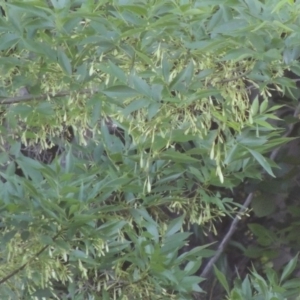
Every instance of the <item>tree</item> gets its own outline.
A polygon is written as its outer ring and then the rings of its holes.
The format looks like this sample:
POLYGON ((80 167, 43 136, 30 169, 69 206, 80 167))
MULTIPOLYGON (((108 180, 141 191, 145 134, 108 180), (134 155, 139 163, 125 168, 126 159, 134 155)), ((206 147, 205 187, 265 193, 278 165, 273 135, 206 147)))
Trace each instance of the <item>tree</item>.
POLYGON ((300 286, 295 279, 287 280, 297 266, 297 257, 275 271, 259 264, 261 259, 273 264, 283 246, 294 249, 288 253, 294 256, 299 247, 296 241, 298 206, 294 201, 285 204, 282 198, 270 202, 275 193, 288 195, 297 189, 298 162, 289 154, 292 137, 297 132, 299 64, 299 3, 288 1, 153 1, 85 1, 81 0, 37 1, 1 1, 3 16, 0 20, 0 57, 1 152, 0 157, 1 245, 0 294, 9 299, 180 299, 206 298, 218 278, 219 286, 210 297, 223 297, 225 291, 230 299, 277 299, 297 295, 300 286), (233 262, 225 252, 226 247, 246 260, 241 274, 226 266, 225 261, 241 267, 241 260, 233 262), (249 229, 255 236, 248 247, 242 243, 249 229), (232 224, 225 232, 219 222, 223 220, 232 224), (227 245, 234 233, 238 234, 239 240, 227 245), (278 231, 278 206, 283 213, 278 231), (247 268, 250 261, 256 267, 250 272, 247 268), (236 232, 237 224, 242 217, 241 230, 236 232), (251 202, 254 213, 247 219, 251 202), (215 246, 215 234, 222 242, 215 246))

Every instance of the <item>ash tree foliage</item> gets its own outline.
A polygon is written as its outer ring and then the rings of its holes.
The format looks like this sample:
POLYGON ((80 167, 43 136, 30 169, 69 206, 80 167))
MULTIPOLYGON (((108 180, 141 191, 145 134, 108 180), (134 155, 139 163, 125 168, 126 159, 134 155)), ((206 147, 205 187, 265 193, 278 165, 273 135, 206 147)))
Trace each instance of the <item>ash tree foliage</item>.
POLYGON ((92 1, 88 0, 51 0, 19 1, 1 1, 0 36, 0 210, 0 299, 203 299, 297 299, 300 291, 297 253, 300 249, 298 235, 300 208, 297 202, 299 153, 297 141, 299 107, 300 1, 280 0, 147 0, 92 1))

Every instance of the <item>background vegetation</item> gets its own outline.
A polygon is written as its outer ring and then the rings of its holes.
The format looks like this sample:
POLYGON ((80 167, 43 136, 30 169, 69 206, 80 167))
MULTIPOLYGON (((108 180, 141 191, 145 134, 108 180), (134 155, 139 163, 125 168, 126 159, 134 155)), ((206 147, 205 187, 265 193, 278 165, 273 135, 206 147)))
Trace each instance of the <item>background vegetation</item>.
POLYGON ((299 136, 300 26, 300 1, 279 0, 157 0, 141 1, 133 0, 97 1, 85 0, 15 1, 1 1, 0 36, 0 143, 1 147, 0 160, 0 291, 1 299, 227 299, 299 299, 300 290, 298 260, 299 242, 299 136))

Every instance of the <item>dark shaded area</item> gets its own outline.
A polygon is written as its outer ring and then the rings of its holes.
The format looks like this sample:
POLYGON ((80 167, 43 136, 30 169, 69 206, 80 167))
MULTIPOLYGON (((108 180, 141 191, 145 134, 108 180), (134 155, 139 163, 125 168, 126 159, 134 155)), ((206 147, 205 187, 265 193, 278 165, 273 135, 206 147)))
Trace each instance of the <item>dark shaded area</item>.
MULTIPOLYGON (((26 157, 28 157, 36 160, 42 163, 47 164, 51 164, 54 159, 64 151, 64 149, 60 146, 56 144, 52 146, 51 147, 51 142, 48 138, 46 141, 49 148, 40 150, 40 146, 38 143, 34 145, 28 146, 23 145, 25 144, 21 144, 21 153, 26 157)), ((74 131, 72 126, 68 126, 64 132, 62 133, 62 137, 69 143, 71 143, 74 139, 74 131)), ((21 168, 16 163, 16 170, 15 174, 19 176, 24 176, 24 174, 21 168)))

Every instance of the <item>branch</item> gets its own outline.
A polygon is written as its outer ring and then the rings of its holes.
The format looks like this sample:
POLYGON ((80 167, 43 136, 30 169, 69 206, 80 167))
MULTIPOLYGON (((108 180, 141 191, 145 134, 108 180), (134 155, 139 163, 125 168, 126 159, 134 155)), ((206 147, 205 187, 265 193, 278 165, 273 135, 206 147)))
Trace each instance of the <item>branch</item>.
MULTIPOLYGON (((228 231, 221 242, 214 256, 210 259, 202 272, 200 276, 201 277, 205 278, 211 271, 215 263, 219 258, 223 252, 225 248, 229 242, 237 227, 237 225, 240 219, 240 217, 247 209, 251 203, 254 194, 252 191, 247 197, 243 205, 236 216, 233 220, 230 226, 228 231)), ((275 160, 278 154, 281 147, 278 147, 271 152, 270 157, 271 160, 275 160)), ((290 135, 294 127, 294 124, 291 124, 286 132, 285 131, 284 137, 286 137, 290 135)), ((300 103, 296 108, 294 112, 294 117, 297 117, 300 111, 300 103)))
POLYGON ((236 216, 232 222, 228 231, 219 246, 215 254, 209 261, 202 272, 200 276, 201 277, 205 278, 210 272, 213 266, 223 252, 228 243, 229 242, 237 227, 237 225, 240 219, 240 217, 247 209, 251 202, 253 198, 253 193, 250 193, 246 199, 243 205, 236 216))
POLYGON ((238 76, 234 77, 221 80, 220 80, 215 83, 224 83, 237 80, 242 78, 244 77, 252 71, 250 70, 248 71, 247 71, 238 76))
MULTIPOLYGON (((0 285, 2 284, 24 269, 27 265, 35 259, 49 247, 49 245, 46 245, 43 247, 36 253, 26 262, 18 268, 12 272, 11 273, 0 280, 0 285)), ((55 241, 61 233, 63 231, 61 230, 53 237, 53 241, 55 241)))
MULTIPOLYGON (((54 94, 48 93, 50 94, 32 95, 28 95, 13 97, 9 98, 5 98, 1 100, 0 101, 0 105, 6 105, 24 102, 27 102, 35 100, 42 100, 50 98, 57 98, 71 95, 73 92, 71 91, 61 91, 54 94)), ((75 91, 74 93, 81 94, 92 94, 98 91, 91 89, 83 89, 85 90, 75 91)))

